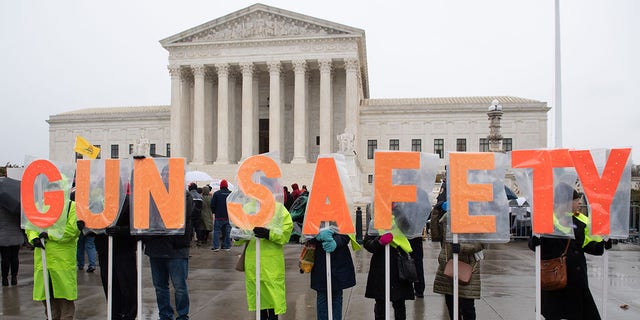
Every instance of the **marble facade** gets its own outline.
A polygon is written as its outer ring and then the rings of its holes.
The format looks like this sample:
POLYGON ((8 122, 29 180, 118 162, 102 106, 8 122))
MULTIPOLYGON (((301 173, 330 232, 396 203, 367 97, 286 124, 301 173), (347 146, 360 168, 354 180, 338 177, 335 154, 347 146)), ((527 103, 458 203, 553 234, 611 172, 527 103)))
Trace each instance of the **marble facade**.
POLYGON ((498 99, 503 106, 502 132, 504 137, 511 139, 513 149, 546 147, 548 106, 544 102, 514 97, 479 97, 400 99, 372 99, 369 95, 365 32, 359 29, 260 4, 256 4, 159 41, 168 52, 168 77, 171 82, 171 104, 167 106, 84 109, 50 116, 50 160, 72 161, 74 136, 79 135, 102 147, 102 158, 112 157, 116 145, 118 158, 128 158, 130 146, 142 135, 148 138, 156 154, 185 157, 190 168, 233 180, 238 163, 250 155, 268 152, 277 153, 282 165, 285 183, 311 184, 315 159, 320 154, 341 152, 349 156, 352 179, 358 196, 365 202, 371 191, 370 176, 373 171, 373 160, 367 157, 371 141, 375 140, 379 149, 415 150, 417 139, 423 152, 434 152, 435 139, 442 139, 443 161, 446 161, 446 151, 457 151, 459 139, 465 139, 465 151, 480 151, 479 140, 487 137, 489 124, 486 111, 492 100, 498 99))

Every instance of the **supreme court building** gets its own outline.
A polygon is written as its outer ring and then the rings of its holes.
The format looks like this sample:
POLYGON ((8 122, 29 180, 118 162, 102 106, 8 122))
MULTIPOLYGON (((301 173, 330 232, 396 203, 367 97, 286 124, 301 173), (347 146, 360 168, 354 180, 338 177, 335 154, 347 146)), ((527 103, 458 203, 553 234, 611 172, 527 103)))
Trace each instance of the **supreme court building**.
POLYGON ((447 151, 489 151, 487 109, 497 100, 502 107, 502 145, 505 151, 546 147, 548 107, 545 102, 509 96, 475 97, 374 99, 370 98, 365 34, 363 30, 260 4, 256 4, 161 40, 161 44, 168 52, 168 74, 167 81, 171 81, 171 105, 83 109, 49 116, 50 159, 56 161, 73 161, 75 136, 80 135, 101 148, 101 158, 129 158, 141 136, 149 140, 152 154, 186 158, 188 169, 206 171, 212 176, 233 181, 239 162, 252 155, 269 152, 280 158, 284 184, 311 184, 317 155, 339 152, 345 155, 355 195, 362 202, 371 197, 374 149, 435 152, 445 161, 447 151))

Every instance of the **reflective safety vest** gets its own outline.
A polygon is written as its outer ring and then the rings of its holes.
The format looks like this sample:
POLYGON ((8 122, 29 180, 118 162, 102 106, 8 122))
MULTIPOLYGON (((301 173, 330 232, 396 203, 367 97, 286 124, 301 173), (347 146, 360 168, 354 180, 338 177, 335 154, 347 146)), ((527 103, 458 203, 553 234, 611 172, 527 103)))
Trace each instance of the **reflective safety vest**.
MULTIPOLYGON (((589 217, 580 212, 576 213, 567 213, 566 212, 567 216, 571 215, 587 226, 584 229, 584 240, 580 247, 584 248, 591 241, 599 242, 603 241, 602 237, 595 235, 591 235, 591 225, 589 217)), ((570 231, 571 233, 572 228, 570 227, 563 226, 557 218, 555 213, 553 217, 554 226, 561 232, 568 235, 570 231)))
MULTIPOLYGON (((562 233, 566 235, 572 235, 573 230, 572 226, 565 226, 561 224, 556 215, 555 213, 553 216, 553 221, 554 227, 562 233)), ((574 214, 571 213, 569 212, 564 214, 568 217, 574 214)))
MULTIPOLYGON (((391 246, 395 248, 400 247, 404 252, 409 253, 413 252, 411 245, 409 241, 402 231, 398 228, 395 222, 395 218, 392 221, 392 227, 391 232, 393 236, 393 239, 391 243, 390 242, 391 246)), ((386 230, 378 230, 380 235, 385 234, 386 230)))
POLYGON ((350 242, 353 250, 356 251, 360 250, 361 248, 360 244, 356 241, 355 235, 351 234, 349 234, 350 242))
POLYGON ((595 241, 593 242, 599 242, 603 241, 602 237, 595 235, 591 235, 591 222, 589 218, 589 217, 580 212, 574 213, 574 217, 586 225, 585 229, 584 230, 584 241, 582 245, 583 249, 589 242, 595 241))

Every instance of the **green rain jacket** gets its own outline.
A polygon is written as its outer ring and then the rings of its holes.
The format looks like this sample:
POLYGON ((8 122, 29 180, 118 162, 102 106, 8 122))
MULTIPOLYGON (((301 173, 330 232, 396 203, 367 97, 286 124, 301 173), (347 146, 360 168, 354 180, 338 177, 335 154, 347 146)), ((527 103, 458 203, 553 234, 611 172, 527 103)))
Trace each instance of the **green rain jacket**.
MULTIPOLYGON (((266 228, 270 229, 269 239, 261 239, 260 248, 260 309, 274 309, 276 314, 284 314, 286 310, 285 264, 283 249, 284 244, 288 243, 292 231, 293 225, 290 215, 286 208, 280 203, 276 203, 276 211, 273 218, 266 228)), ((256 254, 255 245, 256 237, 250 240, 246 250, 244 263, 245 267, 245 274, 246 292, 249 311, 256 311, 256 302, 256 275, 256 264, 255 258, 256 254)), ((241 241, 236 243, 242 245, 247 241, 241 241)))
MULTIPOLYGON (((76 215, 75 202, 71 201, 67 213, 67 220, 64 229, 64 233, 60 239, 50 235, 45 242, 46 263, 54 298, 60 298, 68 300, 77 300, 77 294, 76 250, 80 232, 77 226, 77 219, 76 215)), ((34 253, 34 275, 33 300, 38 301, 46 300, 44 288, 43 268, 42 261, 41 248, 35 248, 34 253)), ((28 240, 32 245, 34 239, 38 238, 40 232, 33 230, 26 230, 28 240)))

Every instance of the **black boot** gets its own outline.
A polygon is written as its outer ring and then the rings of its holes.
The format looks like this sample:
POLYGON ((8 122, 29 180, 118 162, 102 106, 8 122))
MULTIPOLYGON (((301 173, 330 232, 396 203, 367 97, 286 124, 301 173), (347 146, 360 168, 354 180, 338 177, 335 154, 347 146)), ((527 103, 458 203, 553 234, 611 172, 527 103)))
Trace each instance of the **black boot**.
POLYGON ((2 277, 2 286, 8 286, 9 284, 8 278, 6 277, 2 277))
POLYGON ((17 275, 12 275, 11 278, 11 285, 17 285, 17 275))

